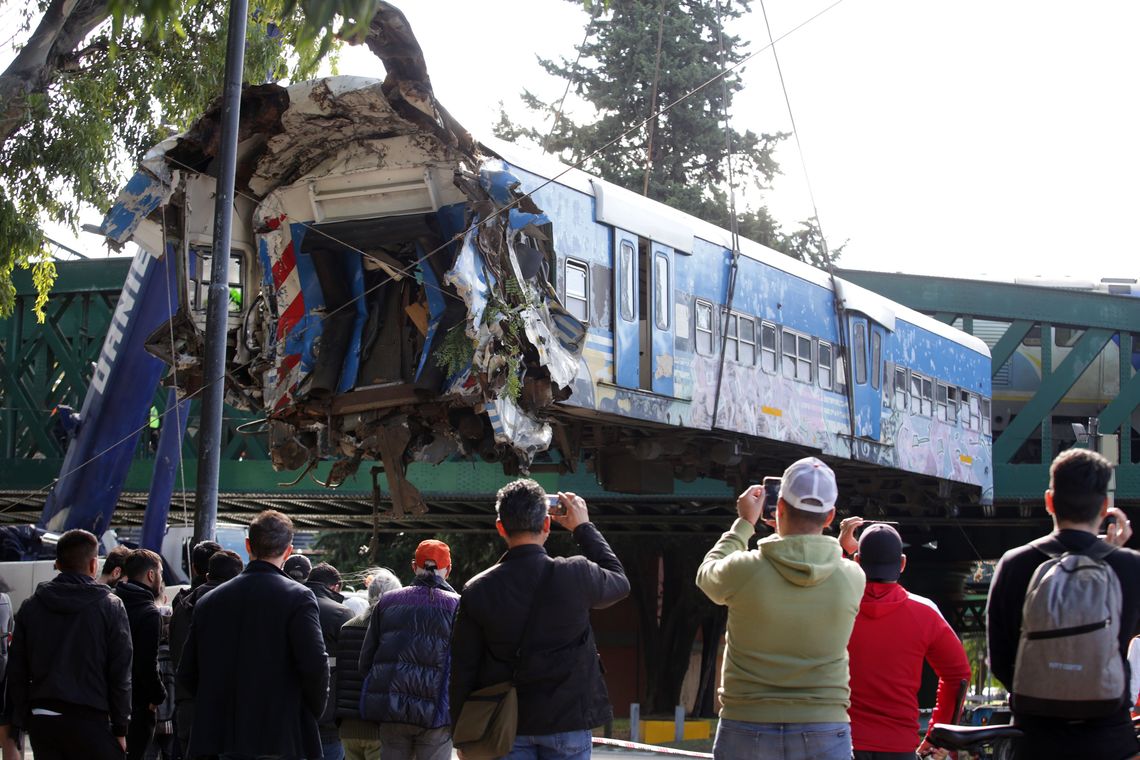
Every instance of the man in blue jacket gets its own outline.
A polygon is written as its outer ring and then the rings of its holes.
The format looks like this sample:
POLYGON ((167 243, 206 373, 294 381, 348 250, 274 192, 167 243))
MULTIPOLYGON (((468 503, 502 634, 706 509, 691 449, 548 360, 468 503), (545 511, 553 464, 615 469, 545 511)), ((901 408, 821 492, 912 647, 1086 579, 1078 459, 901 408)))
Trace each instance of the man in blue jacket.
POLYGON ((460 597, 446 581, 452 565, 449 546, 441 541, 430 539, 418 544, 413 563, 414 579, 411 585, 382 595, 372 612, 360 655, 360 671, 366 672, 361 701, 362 718, 380 723, 381 756, 386 760, 449 760, 452 750, 448 698, 452 628, 460 597))

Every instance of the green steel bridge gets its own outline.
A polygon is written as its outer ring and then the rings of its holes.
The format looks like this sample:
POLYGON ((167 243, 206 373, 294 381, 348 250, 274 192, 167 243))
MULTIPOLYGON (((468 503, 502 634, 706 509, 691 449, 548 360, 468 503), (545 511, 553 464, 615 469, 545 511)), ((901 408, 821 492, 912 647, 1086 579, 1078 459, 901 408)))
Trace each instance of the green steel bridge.
MULTIPOLYGON (((992 506, 960 505, 932 514, 892 517, 918 530, 942 562, 997 558, 1004 549, 1042 533, 1049 524, 1042 505, 1049 459, 1061 448, 1072 443, 1068 417, 1058 416, 1062 403, 1087 372, 1104 372, 1104 351, 1132 356, 1135 330, 1140 328, 1140 299, 1090 292, 909 275, 846 271, 843 277, 975 334, 984 326, 992 348, 995 380, 1017 351, 1035 340, 1041 360, 1041 384, 1010 419, 998 419, 1000 408, 995 401, 994 440, 995 500, 992 506), (1062 329, 1067 342, 1063 355, 1050 349, 1062 329)), ((128 258, 60 262, 45 324, 38 324, 30 312, 35 293, 27 272, 16 272, 16 314, 0 323, 0 523, 35 523, 62 463, 63 449, 52 433, 51 410, 59 403, 79 408, 129 265, 128 258)), ((252 415, 227 408, 218 519, 243 522, 268 504, 287 510, 302 528, 313 530, 380 530, 455 532, 491 530, 492 495, 508 478, 497 464, 455 463, 410 466, 409 478, 421 488, 430 508, 427 514, 396 519, 388 513, 387 484, 379 468, 366 469, 334 491, 317 484, 328 476, 328 464, 292 486, 293 474, 273 472, 262 437, 240 433, 239 427, 254 420, 252 415)), ((561 473, 537 465, 533 475, 548 488, 574 491, 587 497, 599 525, 609 532, 717 534, 727 527, 734 496, 725 484, 711 481, 677 482, 676 493, 666 496, 632 496, 603 492, 591 472, 561 473)), ((1118 434, 1117 504, 1129 510, 1140 508, 1140 445, 1137 440, 1140 376, 1129 361, 1118 361, 1115 396, 1096 409, 1102 434, 1118 434)), ((140 524, 153 462, 147 435, 143 435, 115 517, 123 525, 140 524)), ((196 410, 192 410, 188 433, 183 445, 184 464, 171 509, 171 521, 192 520, 197 448, 196 410)), ((167 394, 160 387, 153 404, 161 412, 167 394)))

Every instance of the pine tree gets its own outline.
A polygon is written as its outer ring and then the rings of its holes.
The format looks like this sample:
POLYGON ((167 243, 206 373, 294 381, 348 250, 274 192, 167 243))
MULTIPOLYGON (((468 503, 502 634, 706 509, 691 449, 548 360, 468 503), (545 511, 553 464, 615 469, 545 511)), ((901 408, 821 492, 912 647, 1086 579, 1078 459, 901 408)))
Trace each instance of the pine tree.
MULTIPOLYGON (((573 93, 592 107, 598 116, 592 122, 577 124, 560 111, 561 103, 546 103, 527 90, 521 95, 531 110, 554 117, 553 129, 519 126, 503 112, 494 133, 505 140, 529 139, 569 163, 582 162, 582 168, 609 181, 726 228, 731 228, 725 114, 731 114, 732 96, 743 88, 737 70, 717 79, 717 74, 747 57, 747 43, 725 31, 725 25, 749 12, 749 0, 631 0, 622 3, 593 4, 586 40, 577 47, 577 60, 539 60, 549 74, 569 81, 573 93)), ((728 130, 736 189, 767 189, 780 170, 772 152, 788 134, 728 130)), ((740 234, 805 261, 823 264, 822 239, 814 223, 804 222, 799 232, 786 235, 764 207, 737 212, 740 234)))

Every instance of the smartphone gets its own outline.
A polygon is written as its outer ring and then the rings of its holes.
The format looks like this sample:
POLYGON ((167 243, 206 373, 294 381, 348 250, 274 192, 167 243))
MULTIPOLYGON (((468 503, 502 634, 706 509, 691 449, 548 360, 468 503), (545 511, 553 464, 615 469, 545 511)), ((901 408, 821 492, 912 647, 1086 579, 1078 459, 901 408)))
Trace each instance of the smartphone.
POLYGON ((554 516, 561 516, 566 514, 566 509, 565 505, 561 503, 559 496, 556 494, 546 496, 548 510, 548 514, 554 516))
POLYGON ((761 517, 762 520, 770 520, 775 519, 777 506, 782 479, 783 478, 776 476, 763 477, 762 485, 764 490, 764 496, 761 517))

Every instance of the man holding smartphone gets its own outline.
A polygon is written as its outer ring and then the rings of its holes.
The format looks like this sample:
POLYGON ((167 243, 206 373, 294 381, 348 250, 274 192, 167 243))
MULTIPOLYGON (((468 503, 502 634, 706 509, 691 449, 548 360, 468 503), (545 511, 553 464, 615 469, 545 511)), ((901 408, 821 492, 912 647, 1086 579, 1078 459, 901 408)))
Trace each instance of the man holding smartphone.
POLYGON ((591 730, 613 717, 590 620, 590 610, 608 607, 628 595, 630 587, 622 565, 589 517, 585 500, 569 492, 548 496, 536 481, 522 478, 503 487, 496 496, 497 529, 509 548, 496 564, 469 580, 462 590, 452 641, 449 704, 454 725, 472 691, 506 680, 514 681, 518 697, 517 735, 508 760, 533 758, 583 760, 591 755, 591 730), (553 521, 570 531, 583 555, 551 558, 544 548, 553 521))
POLYGON ((850 703, 847 646, 866 581, 858 565, 843 558, 838 540, 822 533, 834 518, 838 490, 833 471, 821 460, 811 457, 794 462, 782 475, 773 522, 775 534, 759 541, 755 550, 747 550, 764 506, 764 487, 751 485, 737 500, 738 519, 707 554, 698 571, 696 583, 713 602, 728 606, 727 642, 720 695, 722 706, 713 753, 718 760, 741 757, 788 758, 812 757, 818 760, 849 760, 853 751, 847 709, 850 703))

